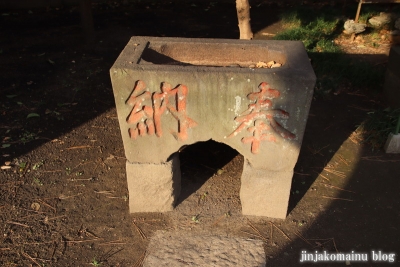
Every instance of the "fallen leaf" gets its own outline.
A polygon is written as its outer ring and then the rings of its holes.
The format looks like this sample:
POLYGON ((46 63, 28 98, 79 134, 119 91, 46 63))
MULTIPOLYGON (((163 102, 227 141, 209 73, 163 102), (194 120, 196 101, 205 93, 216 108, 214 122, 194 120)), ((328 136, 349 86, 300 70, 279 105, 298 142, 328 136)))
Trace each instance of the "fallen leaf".
POLYGON ((110 155, 110 156, 106 158, 106 160, 110 160, 115 158, 115 156, 114 155, 110 155))
POLYGON ((36 113, 31 113, 27 115, 27 119, 34 117, 40 117, 40 115, 36 113))
POLYGON ((282 66, 282 64, 278 63, 276 63, 270 66, 272 67, 269 68, 277 68, 282 66))
POLYGON ((31 204, 31 208, 36 211, 38 211, 40 208, 40 204, 36 202, 35 202, 31 204))
POLYGON ((261 32, 262 35, 267 36, 272 36, 272 37, 277 35, 272 33, 263 32, 262 34, 261 32))
POLYGON ((267 68, 267 63, 259 61, 256 65, 256 68, 267 68))
POLYGON ((269 61, 267 64, 267 68, 271 68, 276 62, 272 60, 273 61, 269 61))

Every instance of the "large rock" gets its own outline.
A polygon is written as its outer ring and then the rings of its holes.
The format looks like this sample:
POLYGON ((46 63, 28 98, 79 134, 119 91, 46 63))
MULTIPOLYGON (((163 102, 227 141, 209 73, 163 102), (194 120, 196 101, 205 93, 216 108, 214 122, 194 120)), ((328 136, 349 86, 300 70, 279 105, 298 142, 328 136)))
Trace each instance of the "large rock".
POLYGON ((366 28, 366 24, 361 23, 357 23, 353 21, 355 20, 347 20, 344 24, 345 33, 347 34, 351 34, 355 33, 355 34, 363 32, 366 28))
POLYGON ((377 27, 381 27, 385 25, 390 23, 392 21, 393 15, 389 13, 381 12, 379 16, 375 16, 369 19, 368 21, 372 26, 377 27))

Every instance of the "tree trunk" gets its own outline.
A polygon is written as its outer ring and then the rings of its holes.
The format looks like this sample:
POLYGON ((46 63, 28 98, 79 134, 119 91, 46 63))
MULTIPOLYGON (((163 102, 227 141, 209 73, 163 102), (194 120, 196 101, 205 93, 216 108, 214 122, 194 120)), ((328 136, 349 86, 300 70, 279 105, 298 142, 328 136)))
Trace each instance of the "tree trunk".
POLYGON ((94 29, 92 12, 91 7, 91 0, 80 0, 79 3, 81 19, 82 29, 83 27, 83 32, 85 40, 88 45, 92 45, 93 44, 95 40, 95 36, 94 29))
POLYGON ((251 29, 250 20, 250 9, 249 0, 236 0, 236 6, 238 19, 238 23, 240 34, 240 39, 247 39, 249 40, 253 38, 253 34, 251 29))

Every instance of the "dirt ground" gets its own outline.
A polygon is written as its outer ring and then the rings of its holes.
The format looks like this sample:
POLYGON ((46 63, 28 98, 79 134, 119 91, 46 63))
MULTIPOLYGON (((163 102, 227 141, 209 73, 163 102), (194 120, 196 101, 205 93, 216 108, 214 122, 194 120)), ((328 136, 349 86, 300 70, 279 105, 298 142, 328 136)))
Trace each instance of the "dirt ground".
MULTIPOLYGON (((78 9, 74 7, 47 8, 30 10, 2 10, 0 18, 0 119, 0 164, 2 168, 0 175, 0 266, 141 266, 149 239, 155 231, 181 229, 264 240, 267 266, 298 266, 302 250, 312 251, 316 250, 369 253, 373 250, 396 254, 394 266, 400 264, 399 224, 400 220, 400 156, 372 150, 355 131, 356 127, 366 119, 368 112, 385 106, 379 92, 366 92, 358 88, 349 88, 323 98, 314 97, 300 156, 293 180, 288 215, 285 220, 247 217, 242 217, 239 194, 243 157, 227 146, 210 141, 189 146, 181 152, 182 193, 175 211, 161 214, 129 214, 124 154, 108 70, 132 35, 219 38, 238 38, 236 11, 233 3, 199 2, 177 3, 173 1, 154 3, 142 1, 133 5, 123 5, 112 1, 93 6, 96 35, 96 44, 89 48, 83 42, 78 9)), ((257 39, 268 38, 280 30, 279 14, 286 6, 258 1, 252 8, 252 26, 257 39)), ((348 45, 346 53, 359 54, 385 69, 389 45, 383 38, 380 48, 364 47, 341 40, 336 41, 348 45)), ((379 263, 371 261, 358 265, 375 266, 379 263)), ((352 14, 355 5, 349 5, 352 14)))

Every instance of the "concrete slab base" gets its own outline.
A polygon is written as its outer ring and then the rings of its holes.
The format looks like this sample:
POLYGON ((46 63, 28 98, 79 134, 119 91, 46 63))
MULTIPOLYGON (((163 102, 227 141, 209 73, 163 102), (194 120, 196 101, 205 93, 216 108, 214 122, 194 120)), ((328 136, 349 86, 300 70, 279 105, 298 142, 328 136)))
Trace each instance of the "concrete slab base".
POLYGON ((274 218, 279 218, 283 219, 286 218, 288 203, 290 194, 291 182, 293 175, 293 170, 287 171, 279 171, 279 172, 253 168, 247 161, 245 161, 242 174, 241 181, 240 197, 242 206, 242 215, 264 216, 274 218))
POLYGON ((148 253, 143 263, 143 267, 166 266, 183 267, 190 266, 194 267, 199 266, 205 267, 214 266, 222 267, 235 266, 257 267, 266 266, 266 260, 262 240, 245 239, 233 237, 227 237, 195 234, 188 232, 170 232, 158 231, 151 239, 147 251, 148 253))
POLYGON ((129 208, 131 213, 138 212, 163 212, 173 210, 177 197, 179 197, 181 186, 181 178, 179 154, 175 153, 168 162, 159 164, 143 163, 131 163, 127 161, 126 164, 127 179, 129 194, 129 208))
POLYGON ((400 134, 395 135, 392 133, 390 133, 384 147, 386 153, 400 153, 400 134))

